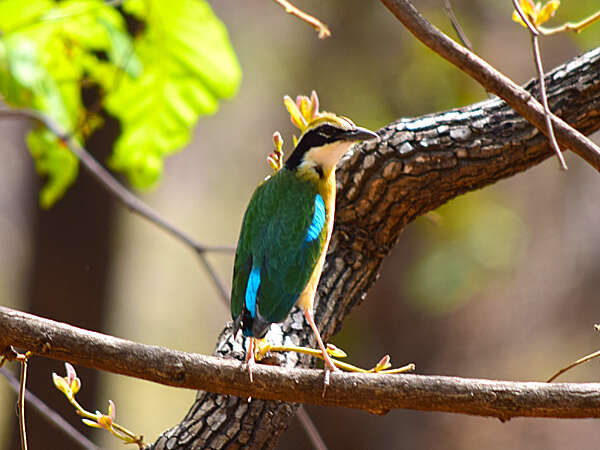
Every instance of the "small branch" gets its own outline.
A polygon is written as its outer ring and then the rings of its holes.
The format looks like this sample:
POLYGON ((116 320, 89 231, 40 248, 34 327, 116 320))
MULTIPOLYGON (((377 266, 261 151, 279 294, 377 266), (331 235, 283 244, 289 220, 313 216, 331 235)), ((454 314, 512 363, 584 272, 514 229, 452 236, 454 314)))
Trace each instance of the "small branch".
MULTIPOLYGON (((58 429, 62 431, 83 449, 92 450, 99 450, 101 449, 88 439, 61 416, 31 392, 26 389, 25 399, 28 405, 31 405, 44 418, 58 429)), ((0 367, 0 373, 8 380, 9 384, 15 391, 18 394, 20 386, 19 380, 6 369, 0 367)))
POLYGON ((551 120, 551 114, 548 104, 545 80, 545 76, 542 64, 539 45, 539 32, 534 24, 530 21, 528 16, 523 10, 520 4, 519 0, 513 0, 513 4, 521 19, 526 25, 530 33, 532 46, 533 56, 537 72, 540 85, 540 94, 544 108, 546 128, 548 133, 548 138, 558 158, 561 169, 568 170, 564 157, 556 140, 551 120))
POLYGON ((473 47, 471 43, 466 34, 459 23, 454 13, 450 0, 443 0, 444 5, 451 22, 452 26, 456 33, 462 44, 471 51, 473 51, 473 47))
POLYGON ((219 294, 225 303, 229 304, 229 297, 223 282, 219 278, 214 268, 205 255, 206 252, 229 252, 234 250, 230 247, 212 247, 202 245, 189 235, 162 218, 159 214, 124 187, 100 164, 92 156, 74 137, 61 128, 59 124, 50 117, 34 110, 26 109, 0 109, 0 117, 15 118, 27 118, 40 122, 59 139, 65 143, 73 154, 77 157, 84 167, 105 189, 108 193, 112 195, 128 209, 153 223, 185 244, 195 250, 213 282, 219 294))
POLYGON ((567 31, 573 31, 577 33, 581 32, 585 28, 600 19, 600 10, 589 17, 579 22, 568 22, 560 26, 552 28, 538 27, 538 29, 542 34, 547 36, 567 31))
POLYGON ((306 433, 314 449, 315 450, 327 450, 327 447, 318 430, 314 424, 304 406, 300 405, 297 410, 296 415, 299 421, 306 433))
POLYGON ((295 16, 311 25, 318 33, 318 37, 321 39, 331 36, 331 32, 327 26, 318 19, 313 16, 302 11, 286 0, 273 0, 277 3, 283 7, 287 13, 295 16))
POLYGON ((20 373, 20 381, 18 397, 18 405, 19 425, 21 444, 22 450, 27 450, 28 447, 27 442, 25 415, 25 400, 27 369, 28 359, 31 355, 29 351, 24 354, 17 354, 16 360, 20 362, 21 366, 20 373))
MULTIPOLYGON (((489 91, 499 96, 509 105, 543 133, 547 133, 544 108, 533 96, 472 52, 455 42, 427 21, 414 7, 408 0, 380 0, 404 25, 411 33, 431 49, 463 71, 477 81, 489 91)), ((558 117, 552 114, 552 121, 558 142, 564 147, 572 150, 600 172, 600 150, 591 140, 558 117)))
POLYGON ((600 351, 592 353, 581 358, 565 367, 560 370, 547 380, 548 383, 552 382, 558 377, 569 370, 577 366, 600 356, 600 351))
POLYGON ((433 411, 442 411, 492 417, 507 420, 513 417, 600 418, 600 383, 557 383, 513 382, 438 376, 337 373, 331 373, 331 382, 325 397, 321 397, 322 370, 293 369, 257 364, 254 369, 254 383, 250 382, 241 361, 175 351, 161 347, 146 345, 82 329, 0 306, 0 348, 11 345, 32 350, 34 354, 70 362, 88 367, 147 380, 166 385, 246 397, 362 409, 380 415, 397 408, 433 411))

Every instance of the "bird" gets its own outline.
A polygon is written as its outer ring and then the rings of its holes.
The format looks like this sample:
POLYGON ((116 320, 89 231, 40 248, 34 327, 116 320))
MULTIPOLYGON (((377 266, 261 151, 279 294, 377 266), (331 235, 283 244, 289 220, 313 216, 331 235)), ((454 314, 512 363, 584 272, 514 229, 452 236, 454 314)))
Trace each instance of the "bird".
POLYGON ((231 296, 231 307, 235 336, 241 330, 247 345, 245 362, 252 382, 252 368, 255 363, 256 340, 264 337, 272 323, 283 322, 295 304, 304 310, 304 315, 315 336, 324 360, 325 388, 329 383, 329 372, 338 370, 329 356, 314 320, 313 303, 332 232, 334 219, 336 188, 335 168, 341 157, 348 152, 354 143, 379 137, 372 131, 355 125, 350 119, 323 111, 305 126, 290 156, 279 170, 259 184, 252 196, 244 215, 235 255, 231 296))

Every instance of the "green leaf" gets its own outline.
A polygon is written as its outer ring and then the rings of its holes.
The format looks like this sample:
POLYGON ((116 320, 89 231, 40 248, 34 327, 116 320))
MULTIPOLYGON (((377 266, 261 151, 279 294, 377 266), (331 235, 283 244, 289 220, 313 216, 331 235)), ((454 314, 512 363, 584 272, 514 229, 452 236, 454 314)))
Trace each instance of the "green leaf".
POLYGON ((0 31, 5 34, 24 27, 37 23, 43 15, 55 5, 54 1, 48 0, 29 0, 25 3, 21 0, 0 0, 0 31))
POLYGON ((105 27, 107 33, 110 40, 110 48, 108 54, 109 60, 115 67, 133 77, 138 77, 142 72, 142 65, 137 55, 134 50, 132 41, 129 35, 123 30, 118 28, 111 23, 101 18, 97 19, 101 25, 105 27))
MULTIPOLYGON (((41 63, 38 54, 38 49, 35 42, 22 34, 13 34, 0 41, 0 90, 6 102, 15 106, 31 107, 51 116, 64 127, 72 126, 73 120, 72 113, 68 111, 65 105, 65 92, 61 92, 56 83, 41 63)), ((35 162, 35 166, 38 173, 49 178, 40 193, 40 205, 47 209, 58 200, 75 180, 77 173, 77 160, 66 147, 61 144, 54 134, 44 128, 38 128, 28 134, 26 140, 35 162)))
POLYGON ((216 111, 219 99, 230 97, 237 91, 241 77, 241 71, 224 27, 204 0, 183 0, 167 2, 160 0, 130 0, 123 3, 124 10, 147 22, 145 30, 133 45, 144 69, 139 78, 123 77, 117 89, 107 95, 106 108, 121 121, 123 132, 117 143, 110 161, 112 168, 125 172, 136 187, 148 187, 160 177, 164 158, 188 143, 194 125, 200 115, 211 114, 216 111))
POLYGON ((56 201, 62 197, 70 185, 75 181, 78 171, 78 163, 77 159, 68 149, 55 135, 45 128, 38 128, 28 133, 26 140, 31 153, 35 161, 35 168, 38 173, 47 177, 47 181, 40 192, 39 202, 43 208, 50 208, 56 201))
MULTIPOLYGON (((118 10, 106 4, 104 0, 29 0, 25 8, 22 0, 0 0, 0 94, 5 101, 14 106, 33 108, 50 116, 80 141, 101 123, 99 116, 85 109, 81 99, 81 83, 99 83, 105 94, 105 108, 121 121, 123 132, 111 159, 112 166, 127 173, 132 183, 137 186, 149 186, 161 176, 164 157, 185 145, 199 116, 215 112, 220 99, 232 96, 239 85, 241 72, 224 27, 204 0, 127 0, 122 4, 125 10, 145 22, 144 32, 134 40, 126 32, 125 19, 118 10)), ((36 129, 26 137, 38 171, 49 179, 39 196, 42 206, 48 207, 61 197, 77 175, 77 162, 60 141, 44 129, 36 129)))

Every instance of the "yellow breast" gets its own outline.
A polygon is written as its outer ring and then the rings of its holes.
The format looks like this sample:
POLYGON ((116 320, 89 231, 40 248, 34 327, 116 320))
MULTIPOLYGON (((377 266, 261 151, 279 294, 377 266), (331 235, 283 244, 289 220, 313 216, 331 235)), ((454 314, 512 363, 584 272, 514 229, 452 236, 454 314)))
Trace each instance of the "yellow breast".
POLYGON ((304 309, 312 307, 316 291, 325 260, 331 236, 334 220, 336 188, 335 169, 328 172, 330 173, 325 173, 323 179, 317 180, 317 188, 324 201, 326 214, 326 221, 327 233, 324 247, 311 276, 305 288, 300 295, 297 301, 297 305, 304 309))

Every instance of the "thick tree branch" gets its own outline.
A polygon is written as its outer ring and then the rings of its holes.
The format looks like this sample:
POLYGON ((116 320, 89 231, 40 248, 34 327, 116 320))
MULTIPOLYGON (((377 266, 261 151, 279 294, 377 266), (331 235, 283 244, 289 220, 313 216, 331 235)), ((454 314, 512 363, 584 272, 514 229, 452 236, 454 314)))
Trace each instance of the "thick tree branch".
POLYGON ((483 416, 490 416, 505 420, 515 417, 600 418, 600 383, 571 384, 567 383, 553 384, 529 382, 515 382, 435 376, 333 373, 325 398, 321 396, 322 370, 289 369, 272 366, 258 365, 255 372, 255 381, 251 383, 246 371, 237 360, 186 353, 155 346, 145 345, 82 329, 0 306, 0 347, 13 346, 30 349, 37 354, 123 375, 127 375, 172 386, 207 390, 223 394, 332 406, 341 406, 360 409, 379 414, 398 408, 452 412, 483 416))
MULTIPOLYGON (((543 133, 549 133, 546 124, 546 113, 543 106, 528 92, 469 50, 455 42, 426 20, 414 7, 408 0, 380 0, 404 25, 412 34, 431 49, 466 73, 480 83, 486 89, 502 98, 512 107, 543 133)), ((561 145, 572 150, 600 172, 600 151, 596 145, 581 133, 571 127, 564 121, 555 115, 550 115, 557 138, 561 145)))

